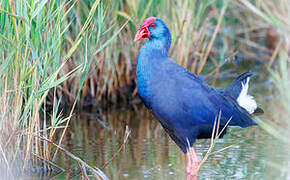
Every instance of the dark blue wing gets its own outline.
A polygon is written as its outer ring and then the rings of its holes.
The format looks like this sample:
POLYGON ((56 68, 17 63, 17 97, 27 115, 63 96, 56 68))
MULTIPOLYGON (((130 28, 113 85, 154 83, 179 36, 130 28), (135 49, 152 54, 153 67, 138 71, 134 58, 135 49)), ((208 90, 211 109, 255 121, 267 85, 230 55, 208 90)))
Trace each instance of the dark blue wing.
POLYGON ((231 97, 213 88, 208 85, 198 77, 185 69, 179 66, 174 65, 175 63, 171 64, 171 66, 169 62, 167 69, 174 69, 174 76, 171 78, 174 78, 176 82, 176 86, 175 91, 181 94, 176 98, 179 103, 179 105, 183 107, 184 112, 194 120, 196 125, 201 124, 213 123, 216 117, 221 113, 221 117, 220 121, 221 125, 225 125, 231 118, 229 125, 236 126, 247 127, 256 124, 251 118, 247 111, 238 105, 237 101, 231 97))

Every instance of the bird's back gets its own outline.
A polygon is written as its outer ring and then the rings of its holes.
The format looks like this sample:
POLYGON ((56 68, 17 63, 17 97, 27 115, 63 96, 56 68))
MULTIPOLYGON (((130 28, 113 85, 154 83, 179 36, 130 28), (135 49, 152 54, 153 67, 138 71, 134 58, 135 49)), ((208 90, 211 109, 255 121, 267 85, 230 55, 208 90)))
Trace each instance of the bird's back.
POLYGON ((255 124, 246 110, 239 106, 237 102, 232 98, 217 90, 209 86, 198 77, 177 64, 168 57, 160 57, 155 60, 154 57, 147 57, 147 60, 143 57, 143 64, 138 63, 137 72, 138 92, 146 105, 155 115, 169 134, 181 148, 188 142, 191 144, 199 137, 207 137, 207 133, 211 134, 212 127, 215 120, 221 113, 220 120, 220 125, 224 126, 230 118, 230 125, 246 127, 255 124))

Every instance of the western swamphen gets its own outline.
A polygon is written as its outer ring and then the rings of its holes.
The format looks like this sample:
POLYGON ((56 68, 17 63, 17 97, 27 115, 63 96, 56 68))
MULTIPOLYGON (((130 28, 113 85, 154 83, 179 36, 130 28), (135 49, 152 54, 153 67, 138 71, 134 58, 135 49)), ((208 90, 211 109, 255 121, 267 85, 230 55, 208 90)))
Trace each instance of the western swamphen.
POLYGON ((219 129, 223 129, 227 124, 233 126, 247 127, 257 124, 252 120, 251 116, 256 110, 263 111, 257 105, 253 97, 247 94, 249 80, 252 74, 248 72, 241 75, 225 90, 221 91, 211 87, 196 75, 188 71, 176 63, 167 55, 171 44, 171 35, 169 29, 161 19, 153 17, 149 17, 144 22, 137 32, 134 41, 149 38, 140 50, 137 61, 137 80, 138 92, 145 105, 147 106, 159 121, 169 135, 185 154, 187 162, 186 173, 192 175, 194 171, 198 166, 198 160, 193 147, 195 140, 199 138, 211 138, 215 119, 219 116, 220 120, 219 129))

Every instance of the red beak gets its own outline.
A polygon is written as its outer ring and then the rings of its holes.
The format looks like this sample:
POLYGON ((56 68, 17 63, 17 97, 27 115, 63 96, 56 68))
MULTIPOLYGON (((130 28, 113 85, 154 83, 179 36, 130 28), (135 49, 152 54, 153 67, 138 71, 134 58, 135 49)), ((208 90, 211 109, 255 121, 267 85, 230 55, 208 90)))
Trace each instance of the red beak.
POLYGON ((150 33, 147 27, 142 27, 144 28, 141 27, 136 33, 134 40, 135 42, 145 38, 149 38, 150 37, 150 33))
POLYGON ((145 38, 149 38, 150 37, 150 33, 148 29, 148 26, 156 20, 156 18, 154 17, 150 17, 146 19, 145 20, 142 25, 141 28, 140 27, 136 33, 134 40, 135 42, 137 41, 145 38))

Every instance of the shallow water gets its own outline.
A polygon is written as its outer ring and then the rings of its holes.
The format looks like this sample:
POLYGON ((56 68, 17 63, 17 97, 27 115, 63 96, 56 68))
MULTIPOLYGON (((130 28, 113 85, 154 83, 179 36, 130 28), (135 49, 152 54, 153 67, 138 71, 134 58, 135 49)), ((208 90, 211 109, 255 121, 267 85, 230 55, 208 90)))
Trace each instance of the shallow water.
MULTIPOLYGON (((108 161, 119 148, 123 141, 124 133, 127 124, 131 130, 131 134, 124 150, 121 151, 115 159, 113 159, 103 171, 110 179, 185 179, 185 159, 183 154, 173 142, 166 134, 158 123, 143 106, 137 106, 134 110, 126 108, 120 109, 112 109, 103 113, 101 116, 97 113, 83 111, 77 114, 72 121, 69 133, 65 140, 67 149, 87 161, 89 164, 100 168, 108 161)), ((269 177, 282 177, 279 169, 274 169, 266 162, 269 158, 269 149, 272 147, 275 140, 259 127, 252 127, 245 129, 235 127, 231 127, 223 139, 219 139, 215 145, 214 152, 201 169, 199 173, 199 179, 272 179, 269 177), (217 153, 220 150, 229 146, 229 148, 217 153)), ((65 168, 66 172, 61 175, 57 176, 57 180, 62 177, 71 178, 80 178, 77 169, 78 165, 69 158, 63 157, 58 160, 60 166, 65 168)), ((200 160, 207 151, 211 140, 198 140, 195 144, 195 149, 200 160)), ((279 156, 274 157, 279 159, 279 156)))
MULTIPOLYGON (((174 143, 166 134, 160 125, 143 105, 141 104, 131 106, 115 107, 99 110, 95 108, 77 111, 71 121, 68 133, 63 141, 64 147, 68 150, 81 158, 91 165, 102 169, 109 179, 185 179, 185 159, 184 155, 174 143), (126 126, 132 131, 126 145, 110 163, 104 168, 102 168, 116 153, 123 142, 126 126)), ((231 127, 223 139, 218 139, 215 145, 214 152, 208 159, 198 174, 198 179, 290 179, 288 172, 289 162, 287 159, 290 154, 284 153, 285 149, 289 150, 259 127, 257 126, 244 129, 237 127, 231 127)), ((78 164, 70 158, 61 154, 56 161, 59 166, 65 169, 65 172, 53 177, 52 179, 80 179, 81 175, 78 164)), ((258 86, 261 88, 252 88, 257 94, 257 101, 264 105, 265 115, 260 116, 260 119, 269 119, 271 116, 269 110, 269 103, 273 102, 268 96, 266 97, 267 92, 263 91, 263 86, 258 86)), ((210 140, 197 140, 194 146, 200 161, 206 153, 210 144, 210 140)))

